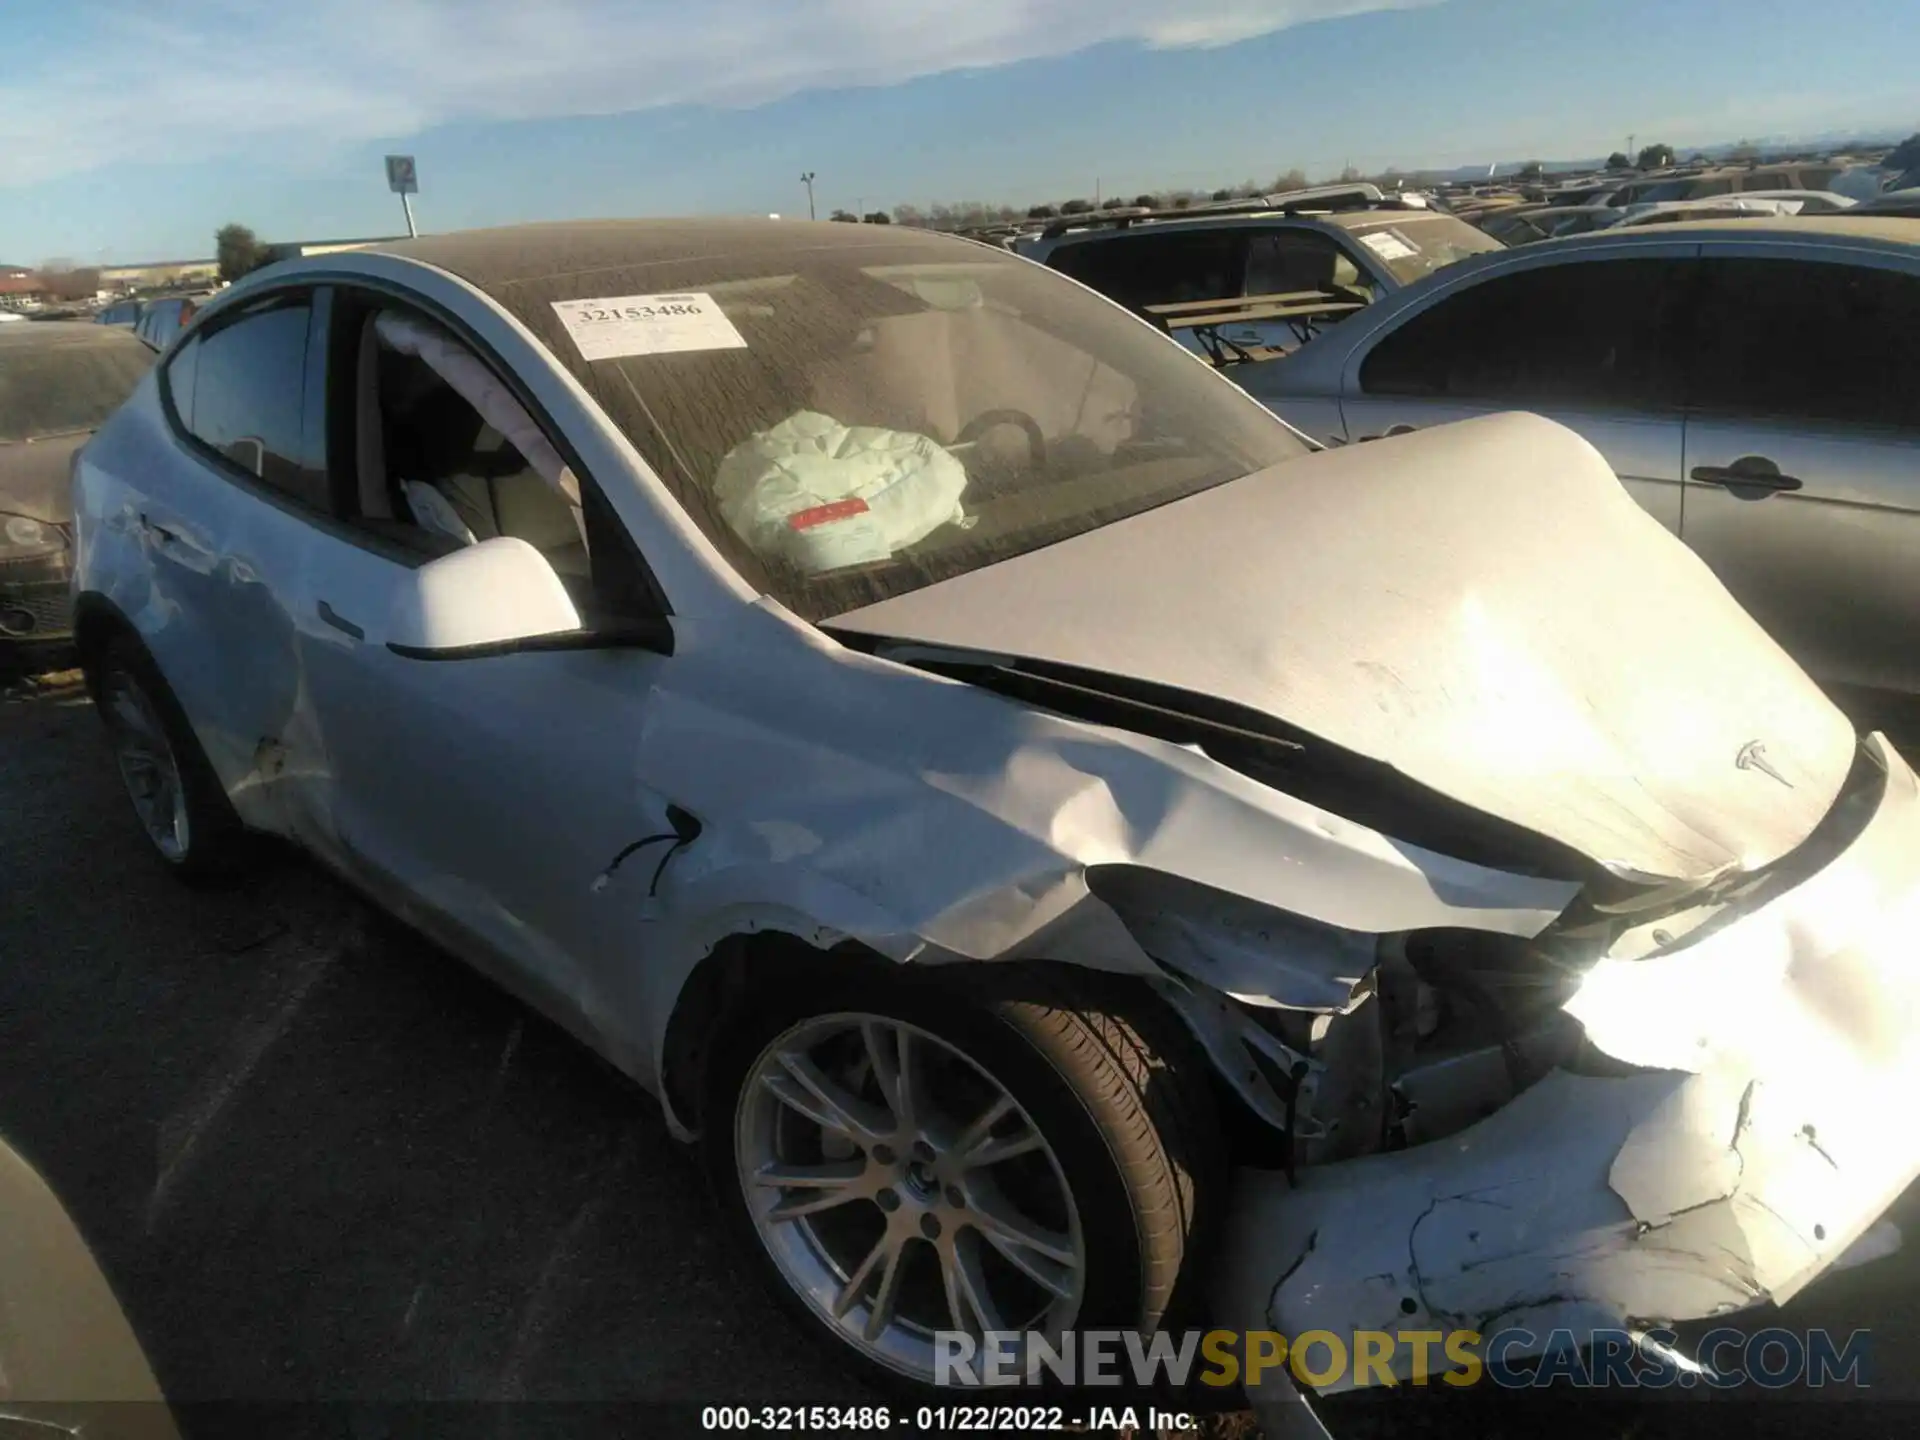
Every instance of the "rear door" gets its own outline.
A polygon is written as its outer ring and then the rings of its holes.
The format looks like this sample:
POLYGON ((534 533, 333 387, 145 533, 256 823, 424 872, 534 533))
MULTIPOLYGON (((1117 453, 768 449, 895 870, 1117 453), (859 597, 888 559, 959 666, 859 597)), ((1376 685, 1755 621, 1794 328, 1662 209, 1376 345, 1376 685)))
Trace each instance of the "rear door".
POLYGON ((1905 692, 1920 692, 1920 272, 1874 253, 1769 243, 1710 245, 1703 261, 1704 286, 1685 445, 1687 477, 1682 536, 1764 626, 1818 678, 1829 683, 1905 692))
POLYGON ((274 294, 221 314, 168 359, 161 380, 172 443, 146 474, 136 520, 147 555, 153 593, 142 634, 189 715, 206 752, 244 819, 258 828, 297 835, 310 834, 318 819, 315 780, 322 771, 302 681, 302 630, 311 623, 312 538, 331 513, 321 414, 314 389, 320 374, 314 347, 324 332, 325 293, 299 289, 274 294))
POLYGON ((1638 502, 1676 534, 1680 527, 1683 418, 1677 339, 1684 329, 1697 244, 1635 248, 1630 256, 1601 256, 1501 270, 1451 288, 1354 353, 1343 382, 1341 403, 1349 438, 1358 442, 1496 411, 1529 410, 1570 426, 1598 448, 1638 502))

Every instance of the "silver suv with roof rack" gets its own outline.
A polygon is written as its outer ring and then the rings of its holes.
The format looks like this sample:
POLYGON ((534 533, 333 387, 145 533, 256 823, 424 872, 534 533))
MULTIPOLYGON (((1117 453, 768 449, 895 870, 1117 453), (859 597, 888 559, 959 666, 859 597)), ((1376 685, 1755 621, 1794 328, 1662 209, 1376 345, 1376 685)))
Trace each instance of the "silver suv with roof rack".
POLYGON ((1501 247, 1500 242, 1453 216, 1427 207, 1421 196, 1389 197, 1373 184, 1329 186, 1192 209, 1103 212, 1053 221, 1035 238, 1015 243, 1016 252, 1064 273, 1143 315, 1219 364, 1292 351, 1324 327, 1448 263, 1501 247))

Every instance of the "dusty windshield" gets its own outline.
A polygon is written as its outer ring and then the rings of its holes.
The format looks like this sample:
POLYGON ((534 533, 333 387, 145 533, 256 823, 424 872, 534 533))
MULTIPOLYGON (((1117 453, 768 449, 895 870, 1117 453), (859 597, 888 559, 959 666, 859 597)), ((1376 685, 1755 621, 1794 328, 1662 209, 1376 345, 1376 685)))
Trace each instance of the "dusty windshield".
POLYGON ((1351 229, 1359 243, 1369 249, 1402 284, 1411 283, 1436 270, 1470 256, 1506 248, 1498 239, 1454 216, 1441 214, 1403 215, 1353 225, 1351 229))
POLYGON ((1304 444, 1230 384, 1122 310, 1025 260, 958 243, 790 250, 633 266, 612 276, 571 276, 520 306, 676 493, 696 522, 750 581, 808 619, 825 618, 1023 553, 1226 482, 1304 452, 1304 444), (656 340, 619 338, 627 311, 662 312, 685 320, 670 350, 656 340))
POLYGON ((131 393, 151 363, 153 354, 131 337, 104 332, 92 326, 58 327, 57 322, 8 328, 0 342, 0 442, 18 442, 97 428, 131 393))

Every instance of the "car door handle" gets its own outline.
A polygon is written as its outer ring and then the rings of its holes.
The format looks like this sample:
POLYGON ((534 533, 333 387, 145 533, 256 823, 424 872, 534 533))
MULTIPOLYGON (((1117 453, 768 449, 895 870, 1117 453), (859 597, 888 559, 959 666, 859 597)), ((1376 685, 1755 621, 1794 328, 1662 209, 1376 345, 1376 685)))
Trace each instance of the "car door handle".
POLYGON ((357 642, 365 639, 365 633, 362 628, 339 614, 326 600, 319 600, 317 607, 318 616, 326 624, 346 634, 357 642))
POLYGON ((142 513, 139 517, 139 523, 143 531, 154 537, 162 543, 178 543, 179 537, 175 532, 150 520, 146 514, 142 513))
POLYGON ((1728 466, 1699 466, 1690 470, 1690 478, 1697 482, 1724 486, 1743 498, 1761 499, 1778 492, 1800 490, 1804 484, 1799 478, 1781 473, 1777 465, 1766 457, 1751 456, 1738 459, 1728 466))

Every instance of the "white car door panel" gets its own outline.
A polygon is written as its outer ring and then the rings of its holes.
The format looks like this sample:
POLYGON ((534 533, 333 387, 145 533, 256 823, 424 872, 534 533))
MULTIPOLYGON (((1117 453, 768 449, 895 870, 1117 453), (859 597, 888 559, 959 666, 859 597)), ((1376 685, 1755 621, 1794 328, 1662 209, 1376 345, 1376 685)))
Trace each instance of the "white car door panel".
MULTIPOLYGON (((327 840, 334 862, 380 893, 418 926, 468 955, 484 949, 499 979, 612 1054, 626 1053, 637 1039, 624 1033, 617 1017, 634 1011, 612 1001, 634 961, 631 909, 623 903, 597 903, 591 884, 620 850, 641 835, 667 829, 665 798, 605 783, 609 775, 630 774, 645 697, 664 658, 634 648, 528 652, 441 660, 403 657, 386 645, 386 619, 405 567, 380 557, 363 554, 364 565, 342 564, 334 592, 354 597, 328 603, 365 634, 313 646, 306 671, 326 745, 333 830, 327 840)), ((661 856, 657 847, 632 862, 643 880, 661 856)))
MULTIPOLYGON (((482 425, 450 387, 418 389, 423 374, 367 334, 388 301, 342 291, 333 322, 354 332, 335 347, 334 403, 355 408, 380 391, 382 365, 411 374, 416 399, 376 423, 403 429, 355 459, 348 528, 315 546, 302 670, 325 756, 329 827, 319 846, 330 860, 425 932, 470 958, 610 1056, 637 1064, 639 1038, 621 1027, 635 1016, 632 893, 599 902, 591 886, 615 854, 639 836, 667 829, 666 800, 638 785, 608 785, 609 776, 630 775, 646 700, 665 657, 639 648, 420 650, 406 617, 419 615, 422 574, 454 541, 433 542, 413 527, 391 482, 444 480, 430 468, 436 454, 420 442, 482 425), (383 492, 392 513, 364 519, 361 513, 383 492)), ((335 433, 361 433, 357 412, 335 416, 335 433)), ((436 605, 459 604, 458 587, 435 582, 436 605)), ((646 874, 661 857, 657 846, 634 862, 646 874)), ((562 507, 565 536, 579 535, 562 507)), ((590 506, 604 502, 584 479, 590 506)))
POLYGON ((1708 254, 1694 388, 1698 408, 1687 423, 1683 537, 1776 639, 1824 682, 1907 693, 1920 693, 1920 401, 1920 274, 1784 249, 1750 248, 1738 256, 1708 254))

